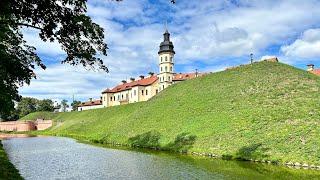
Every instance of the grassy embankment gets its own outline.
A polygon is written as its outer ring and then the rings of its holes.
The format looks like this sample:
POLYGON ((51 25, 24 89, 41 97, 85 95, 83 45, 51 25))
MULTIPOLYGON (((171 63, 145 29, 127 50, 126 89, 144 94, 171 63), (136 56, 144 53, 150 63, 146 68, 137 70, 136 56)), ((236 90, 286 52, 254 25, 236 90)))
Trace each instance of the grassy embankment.
POLYGON ((62 113, 33 113, 23 118, 24 120, 50 116, 49 118, 59 122, 56 126, 43 133, 54 135, 68 136, 84 140, 103 143, 119 143, 137 146, 152 147, 169 150, 210 153, 227 158, 269 160, 277 162, 296 162, 320 165, 320 78, 309 73, 281 63, 261 62, 221 72, 215 73, 199 78, 176 84, 165 90, 147 102, 80 112, 62 113))
POLYGON ((23 179, 20 175, 17 169, 15 168, 13 164, 11 164, 4 150, 0 139, 0 179, 2 179, 11 180, 9 179, 16 180, 23 179))

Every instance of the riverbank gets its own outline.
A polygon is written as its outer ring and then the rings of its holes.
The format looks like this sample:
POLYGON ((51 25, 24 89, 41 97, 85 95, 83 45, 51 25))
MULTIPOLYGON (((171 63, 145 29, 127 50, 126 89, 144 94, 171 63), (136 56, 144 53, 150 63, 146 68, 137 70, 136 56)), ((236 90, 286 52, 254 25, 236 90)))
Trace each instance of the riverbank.
POLYGON ((3 146, 0 139, 0 179, 13 180, 17 180, 24 179, 20 176, 19 172, 9 160, 6 153, 3 148, 3 146))
POLYGON ((57 113, 33 113, 23 118, 28 120, 39 118, 52 119, 56 122, 51 129, 40 133, 50 135, 71 137, 76 139, 103 144, 109 144, 156 149, 227 159, 249 160, 268 163, 293 165, 295 167, 308 167, 317 168, 320 164, 319 154, 320 150, 320 122, 320 101, 319 97, 320 83, 320 78, 305 71, 280 63, 263 62, 241 67, 230 70, 211 74, 191 80, 175 84, 166 89, 150 100, 145 102, 79 112, 57 113))
POLYGON ((9 150, 7 152, 10 156, 13 164, 17 165, 22 175, 27 179, 191 179, 288 179, 292 180, 307 179, 318 179, 320 172, 300 169, 300 170, 293 169, 265 164, 256 164, 247 162, 233 161, 224 161, 217 159, 211 159, 200 157, 194 157, 158 151, 154 151, 142 149, 129 151, 116 148, 109 148, 103 144, 99 147, 77 142, 77 141, 69 138, 57 137, 33 137, 31 138, 14 138, 3 141, 4 146, 9 150))

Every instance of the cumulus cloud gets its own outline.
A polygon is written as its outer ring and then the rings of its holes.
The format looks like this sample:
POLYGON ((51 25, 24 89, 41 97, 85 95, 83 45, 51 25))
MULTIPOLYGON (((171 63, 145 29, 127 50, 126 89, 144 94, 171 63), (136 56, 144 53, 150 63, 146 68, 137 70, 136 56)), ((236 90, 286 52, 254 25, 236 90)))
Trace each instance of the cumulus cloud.
POLYGON ((309 29, 305 31, 304 32, 300 38, 296 40, 291 44, 289 45, 285 45, 281 47, 281 51, 287 56, 295 57, 308 58, 320 57, 320 29, 309 29))

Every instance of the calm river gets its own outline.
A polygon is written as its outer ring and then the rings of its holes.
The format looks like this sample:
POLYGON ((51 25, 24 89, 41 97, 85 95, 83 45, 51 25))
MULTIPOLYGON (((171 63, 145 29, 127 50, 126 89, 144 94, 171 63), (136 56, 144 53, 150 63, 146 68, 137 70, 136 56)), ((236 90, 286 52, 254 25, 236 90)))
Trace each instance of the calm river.
POLYGON ((174 155, 161 152, 143 152, 113 149, 100 147, 79 143, 73 139, 57 137, 32 137, 28 138, 13 138, 2 141, 4 147, 11 161, 16 167, 24 178, 32 180, 41 179, 45 180, 54 179, 138 179, 220 179, 315 179, 319 179, 320 172, 315 170, 297 170, 284 167, 246 162, 228 161, 213 159, 198 158, 180 155, 174 155))

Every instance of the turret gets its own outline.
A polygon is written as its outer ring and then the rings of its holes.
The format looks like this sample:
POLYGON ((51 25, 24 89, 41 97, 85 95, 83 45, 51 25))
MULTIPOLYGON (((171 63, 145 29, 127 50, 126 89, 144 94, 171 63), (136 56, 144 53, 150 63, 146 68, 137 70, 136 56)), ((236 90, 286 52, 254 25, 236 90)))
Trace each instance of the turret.
POLYGON ((173 71, 174 61, 173 62, 174 55, 175 53, 173 44, 170 40, 170 34, 167 29, 163 35, 163 40, 160 44, 158 53, 159 57, 159 72, 158 76, 159 80, 159 91, 161 91, 166 88, 172 84, 173 75, 173 71))

